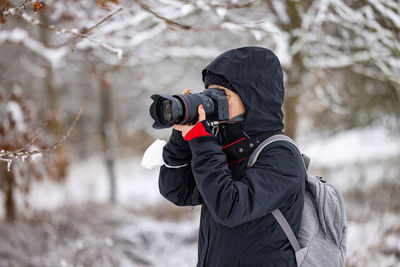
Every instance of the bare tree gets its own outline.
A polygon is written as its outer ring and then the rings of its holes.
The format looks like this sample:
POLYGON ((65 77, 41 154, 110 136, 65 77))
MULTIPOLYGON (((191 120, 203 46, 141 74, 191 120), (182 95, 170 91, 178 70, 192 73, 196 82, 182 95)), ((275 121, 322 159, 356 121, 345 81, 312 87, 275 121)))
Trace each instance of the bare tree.
POLYGON ((34 150, 46 149, 48 146, 43 137, 39 136, 41 131, 36 132, 37 109, 34 103, 23 98, 21 88, 16 85, 12 88, 9 98, 4 95, 0 96, 0 116, 2 119, 0 122, 0 166, 2 181, 2 186, 4 194, 5 216, 7 220, 14 220, 16 215, 16 206, 14 200, 15 189, 19 189, 22 193, 27 194, 29 191, 31 181, 34 179, 40 180, 44 177, 55 177, 55 171, 52 157, 45 156, 47 160, 40 160, 34 164, 32 161, 42 157, 42 153, 35 153, 34 150))

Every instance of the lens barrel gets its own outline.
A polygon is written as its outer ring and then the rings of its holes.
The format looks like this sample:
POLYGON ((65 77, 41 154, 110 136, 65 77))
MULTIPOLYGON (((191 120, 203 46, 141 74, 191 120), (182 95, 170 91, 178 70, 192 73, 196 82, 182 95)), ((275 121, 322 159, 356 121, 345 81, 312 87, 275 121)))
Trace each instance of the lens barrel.
POLYGON ((217 88, 210 88, 204 90, 202 93, 192 94, 171 95, 163 94, 155 94, 150 97, 154 100, 150 107, 150 114, 154 121, 153 128, 158 129, 167 128, 171 127, 175 124, 179 124, 183 125, 191 123, 196 123, 198 120, 198 106, 202 104, 206 114, 206 118, 209 120, 227 120, 229 117, 228 103, 224 91, 217 88))

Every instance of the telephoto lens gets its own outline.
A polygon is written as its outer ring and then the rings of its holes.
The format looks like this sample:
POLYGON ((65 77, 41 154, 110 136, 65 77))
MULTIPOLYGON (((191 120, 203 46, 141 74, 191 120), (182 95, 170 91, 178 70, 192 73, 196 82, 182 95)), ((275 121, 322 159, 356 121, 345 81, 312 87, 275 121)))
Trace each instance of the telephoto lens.
POLYGON ((165 94, 155 94, 150 97, 154 100, 150 107, 150 114, 154 121, 153 128, 158 129, 167 128, 171 127, 175 124, 179 124, 183 125, 198 122, 198 106, 203 105, 206 115, 206 120, 217 121, 229 120, 229 107, 225 92, 225 91, 218 88, 207 88, 202 93, 190 94, 171 95, 165 94))

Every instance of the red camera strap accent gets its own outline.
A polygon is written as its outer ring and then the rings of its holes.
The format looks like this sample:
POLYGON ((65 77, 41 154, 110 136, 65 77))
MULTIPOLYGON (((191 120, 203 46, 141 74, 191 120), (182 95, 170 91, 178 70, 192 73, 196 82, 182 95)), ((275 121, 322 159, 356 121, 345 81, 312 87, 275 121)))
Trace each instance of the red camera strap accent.
POLYGON ((245 137, 242 138, 234 142, 223 147, 221 148, 224 149, 232 145, 244 140, 245 139, 247 138, 245 137))
POLYGON ((245 157, 239 160, 234 162, 228 163, 228 165, 232 165, 240 162, 246 159, 248 157, 245 157))

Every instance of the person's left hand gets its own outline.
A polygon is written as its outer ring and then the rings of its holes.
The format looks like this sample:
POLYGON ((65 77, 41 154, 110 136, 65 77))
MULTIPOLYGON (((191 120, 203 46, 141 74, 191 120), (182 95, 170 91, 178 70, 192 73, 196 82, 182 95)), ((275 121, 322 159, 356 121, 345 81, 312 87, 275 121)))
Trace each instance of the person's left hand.
MULTIPOLYGON (((183 125, 175 124, 174 126, 173 124, 173 129, 177 130, 182 132, 182 136, 185 137, 186 135, 195 125, 183 125)), ((198 108, 198 113, 199 119, 197 123, 196 124, 201 122, 202 121, 206 119, 206 115, 202 104, 198 108)))

